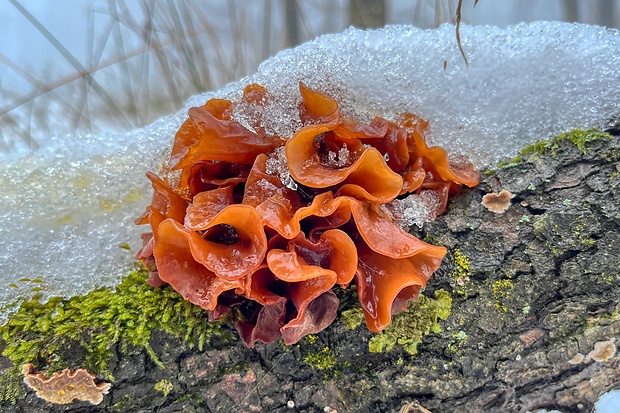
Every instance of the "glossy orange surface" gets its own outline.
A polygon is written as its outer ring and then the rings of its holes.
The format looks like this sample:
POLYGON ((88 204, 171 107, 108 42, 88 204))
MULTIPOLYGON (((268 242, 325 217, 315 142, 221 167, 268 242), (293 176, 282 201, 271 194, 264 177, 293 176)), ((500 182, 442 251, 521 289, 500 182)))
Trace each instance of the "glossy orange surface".
POLYGON ((250 130, 234 119, 233 111, 240 103, 258 111, 273 98, 263 86, 248 85, 239 104, 222 99, 211 99, 203 106, 190 109, 189 117, 177 133, 168 165, 168 171, 179 171, 174 185, 152 173, 147 174, 154 187, 153 201, 137 224, 150 224, 153 234, 144 235, 144 246, 137 255, 147 265, 155 264, 148 282, 154 285, 168 283, 188 300, 220 317, 233 305, 241 305, 241 314, 247 301, 255 301, 254 312, 238 316, 235 326, 248 346, 283 338, 286 344, 293 344, 305 335, 321 331, 335 320, 339 303, 333 289, 355 283, 368 328, 376 333, 388 326, 393 315, 405 309, 409 301, 414 300, 440 265, 447 249, 426 243, 401 229, 381 207, 399 197, 430 192, 437 201, 431 212, 434 217, 446 209, 449 198, 464 186, 475 186, 479 180, 478 173, 465 161, 453 166, 443 148, 427 146, 425 139, 428 122, 408 113, 395 123, 376 116, 370 124, 342 116, 337 101, 300 83, 299 118, 304 125, 291 136, 268 136, 261 124, 261 115, 251 121, 250 130))

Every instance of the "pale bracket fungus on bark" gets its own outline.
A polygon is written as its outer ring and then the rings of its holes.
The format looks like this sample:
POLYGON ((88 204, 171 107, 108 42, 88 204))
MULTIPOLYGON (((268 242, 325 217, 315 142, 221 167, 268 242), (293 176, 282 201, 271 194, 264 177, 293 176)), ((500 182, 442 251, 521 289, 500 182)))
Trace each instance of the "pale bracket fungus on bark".
POLYGON ((111 387, 110 383, 104 382, 99 384, 95 383, 95 376, 91 374, 85 369, 78 369, 74 371, 65 368, 62 372, 53 373, 49 378, 37 371, 34 365, 27 363, 21 368, 24 375, 24 381, 31 389, 35 390, 37 396, 51 403, 58 404, 67 404, 72 403, 75 399, 88 402, 97 405, 103 401, 103 395, 107 394, 111 387))
POLYGON ((513 196, 510 192, 506 190, 502 190, 499 194, 491 193, 487 194, 482 197, 482 205, 490 211, 495 213, 500 214, 504 212, 510 207, 513 196))
POLYGON ((615 356, 617 349, 615 343, 615 337, 613 337, 609 340, 595 343, 594 348, 585 358, 587 360, 593 360, 599 362, 607 361, 615 356))
POLYGON ((600 362, 604 362, 609 360, 616 355, 617 349, 615 342, 615 337, 612 337, 610 340, 597 342, 594 345, 594 349, 584 356, 582 353, 578 353, 572 358, 567 362, 574 365, 579 364, 583 362, 587 363, 591 361, 600 362))

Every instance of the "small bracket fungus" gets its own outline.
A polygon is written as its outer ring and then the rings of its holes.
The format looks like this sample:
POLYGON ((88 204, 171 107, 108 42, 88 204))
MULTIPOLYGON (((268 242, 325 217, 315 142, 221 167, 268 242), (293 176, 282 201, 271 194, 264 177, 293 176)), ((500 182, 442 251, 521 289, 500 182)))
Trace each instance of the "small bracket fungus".
POLYGON ((51 403, 58 404, 68 404, 77 399, 81 401, 87 401, 95 405, 101 403, 103 399, 103 395, 107 394, 112 385, 106 382, 95 384, 95 376, 91 374, 85 369, 78 369, 74 371, 66 369, 61 372, 54 373, 49 378, 37 371, 33 364, 28 363, 21 368, 24 375, 24 381, 31 389, 35 390, 37 396, 51 403))
POLYGON ((502 190, 499 194, 491 193, 487 194, 482 197, 482 205, 490 211, 495 213, 500 214, 504 212, 509 208, 511 204, 511 199, 515 196, 506 190, 502 190))
POLYGON ((594 346, 594 349, 584 356, 582 353, 577 353, 572 359, 568 360, 568 364, 576 365, 582 363, 589 363, 590 361, 601 362, 607 361, 616 355, 617 349, 615 342, 615 337, 612 337, 610 340, 597 342, 594 346))
POLYGON ((607 361, 616 355, 617 348, 615 342, 615 337, 613 337, 607 341, 603 341, 595 343, 594 348, 586 357, 586 361, 593 360, 597 362, 607 361))
POLYGON ((580 363, 584 362, 585 358, 585 356, 581 353, 577 353, 573 358, 568 361, 569 364, 574 365, 580 364, 580 363))
POLYGON ((404 404, 399 411, 399 413, 432 413, 431 411, 425 408, 416 400, 415 401, 404 404))

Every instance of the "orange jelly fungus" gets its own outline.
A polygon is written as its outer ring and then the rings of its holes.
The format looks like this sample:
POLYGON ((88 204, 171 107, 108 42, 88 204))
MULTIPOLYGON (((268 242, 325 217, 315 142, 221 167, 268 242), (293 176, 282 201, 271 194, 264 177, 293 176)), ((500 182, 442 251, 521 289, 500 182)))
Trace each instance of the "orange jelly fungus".
MULTIPOLYGON (((268 134, 258 120, 246 127, 232 118, 236 103, 221 99, 211 99, 203 106, 189 110, 189 116, 176 135, 165 179, 148 172, 154 190, 153 201, 137 224, 150 224, 153 233, 143 234, 143 247, 136 256, 150 269, 149 283, 157 287, 167 283, 189 301, 209 311, 211 320, 218 319, 235 305, 236 327, 247 346, 253 347, 257 341, 272 342, 282 337, 286 344, 296 343, 305 335, 322 331, 335 320, 339 302, 332 289, 337 285, 344 288, 354 281, 369 331, 379 332, 389 325, 393 314, 405 310, 408 302, 416 298, 444 257, 447 249, 427 244, 401 229, 379 206, 397 198, 426 191, 434 191, 440 201, 430 213, 435 217, 445 210, 449 197, 457 193, 463 185, 473 187, 480 177, 471 164, 451 165, 445 151, 438 147, 428 147, 424 138, 429 123, 411 114, 406 114, 396 123, 377 117, 368 124, 343 116, 335 100, 300 83, 301 101, 298 114, 304 126, 291 136, 280 137, 268 134)), ((264 87, 253 84, 246 87, 241 103, 259 108, 273 98, 264 87)))

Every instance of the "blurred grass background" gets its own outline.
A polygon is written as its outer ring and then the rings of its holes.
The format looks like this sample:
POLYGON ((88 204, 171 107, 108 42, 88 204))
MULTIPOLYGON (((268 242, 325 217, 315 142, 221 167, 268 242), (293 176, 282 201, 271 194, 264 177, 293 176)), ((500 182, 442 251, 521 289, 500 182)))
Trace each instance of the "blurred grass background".
MULTIPOLYGON (((189 97, 200 92, 217 89, 229 82, 254 72, 262 61, 283 49, 292 47, 326 33, 339 32, 350 26, 372 28, 395 23, 407 23, 423 28, 432 28, 447 22, 454 23, 459 0, 215 0, 201 2, 186 0, 79 0, 80 13, 66 13, 72 2, 63 2, 43 9, 32 0, 5 0, 0 9, 19 16, 25 39, 6 35, 0 45, 0 151, 5 153, 35 149, 48 137, 73 133, 99 133, 106 130, 128 130, 145 125, 162 115, 177 111, 189 97), (40 48, 52 48, 56 57, 49 62, 36 54, 16 59, 3 50, 29 41, 28 36, 37 36, 40 48), (70 47, 66 35, 79 37, 86 46, 80 50, 70 47), (81 19, 78 26, 72 19, 81 19), (58 23, 52 27, 50 19, 58 23)), ((577 21, 614 27, 618 25, 619 2, 615 0, 501 0, 480 0, 475 10, 473 0, 463 0, 462 5, 463 22, 473 24, 492 24, 503 25, 538 19, 577 21)))

